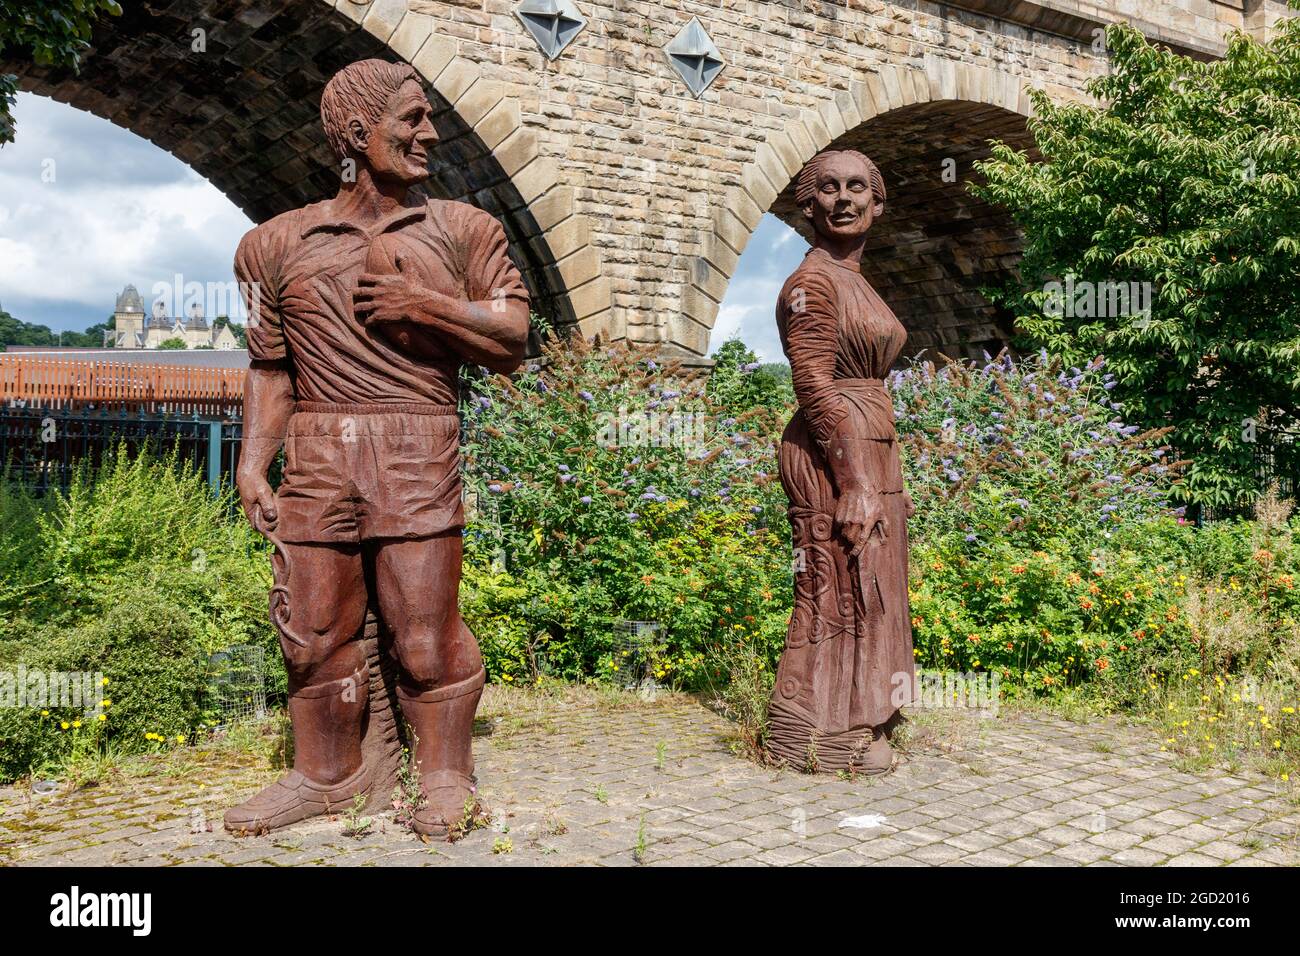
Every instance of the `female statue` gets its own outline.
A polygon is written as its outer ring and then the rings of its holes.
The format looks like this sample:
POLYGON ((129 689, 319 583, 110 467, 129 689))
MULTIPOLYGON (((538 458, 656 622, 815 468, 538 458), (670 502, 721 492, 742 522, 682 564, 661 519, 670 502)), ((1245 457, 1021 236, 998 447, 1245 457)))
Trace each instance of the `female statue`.
POLYGON ((775 314, 783 347, 790 362, 799 408, 784 433, 780 454, 781 479, 790 502, 795 562, 795 603, 770 705, 769 754, 808 771, 888 772, 894 758, 886 735, 900 707, 912 701, 915 681, 907 586, 907 520, 915 510, 903 485, 892 403, 882 380, 901 352, 907 332, 863 277, 860 266, 867 231, 884 209, 886 194, 881 173, 865 155, 851 150, 827 150, 807 162, 796 182, 796 203, 815 231, 814 245, 781 290, 775 314))

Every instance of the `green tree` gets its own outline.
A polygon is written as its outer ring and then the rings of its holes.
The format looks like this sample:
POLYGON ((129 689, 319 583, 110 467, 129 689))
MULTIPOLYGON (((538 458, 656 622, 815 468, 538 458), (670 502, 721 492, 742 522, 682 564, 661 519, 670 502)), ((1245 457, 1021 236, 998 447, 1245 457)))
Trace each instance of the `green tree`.
POLYGON ((47 346, 57 344, 57 337, 47 326, 34 325, 15 318, 4 310, 0 310, 0 349, 13 345, 36 346, 47 346))
MULTIPOLYGON (((121 8, 115 0, 0 0, 0 55, 7 59, 27 59, 41 66, 78 68, 81 56, 88 47, 94 21, 102 14, 121 15, 121 8)), ((16 100, 17 76, 0 73, 0 146, 13 141, 15 130, 12 109, 16 100)))
POLYGON ((723 343, 714 354, 714 367, 708 379, 707 393, 711 400, 720 405, 741 412, 757 407, 781 409, 793 402, 793 391, 787 366, 761 364, 755 353, 737 337, 723 343))
POLYGON ((1182 493, 1189 501, 1217 507, 1239 504, 1256 492, 1255 452, 1277 424, 1292 420, 1300 403, 1300 51, 1300 21, 1292 20, 1267 45, 1235 32, 1221 61, 1201 63, 1156 47, 1126 24, 1107 29, 1111 72, 1089 84, 1098 105, 1053 103, 1040 93, 1033 94, 1036 117, 1029 123, 1038 155, 996 144, 991 158, 979 165, 987 182, 971 187, 976 194, 1009 210, 1025 232, 1025 251, 1019 281, 1007 294, 1025 338, 1079 366, 1103 354, 1116 378, 1113 395, 1129 420, 1148 426, 1173 426, 1175 447, 1192 461, 1182 493))
POLYGON ((157 348, 161 350, 183 350, 187 349, 186 341, 179 337, 173 337, 163 341, 158 344, 157 348))
POLYGON ((0 350, 12 345, 33 346, 100 347, 104 346, 104 331, 113 327, 111 322, 103 322, 92 325, 83 332, 55 332, 44 326, 25 322, 0 309, 0 350))

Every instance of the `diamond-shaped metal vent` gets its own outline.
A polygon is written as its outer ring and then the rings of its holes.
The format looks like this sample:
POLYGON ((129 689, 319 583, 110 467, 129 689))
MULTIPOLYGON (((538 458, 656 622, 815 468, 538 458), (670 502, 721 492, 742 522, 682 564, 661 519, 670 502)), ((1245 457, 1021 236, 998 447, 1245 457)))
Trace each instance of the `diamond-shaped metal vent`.
POLYGON ((681 77, 696 98, 700 96, 716 78, 725 65, 720 52, 698 19, 693 17, 664 48, 671 66, 681 77))
POLYGON ((525 0, 516 7, 515 12, 528 32, 532 35, 548 59, 553 60, 575 39, 588 22, 571 0, 525 0))

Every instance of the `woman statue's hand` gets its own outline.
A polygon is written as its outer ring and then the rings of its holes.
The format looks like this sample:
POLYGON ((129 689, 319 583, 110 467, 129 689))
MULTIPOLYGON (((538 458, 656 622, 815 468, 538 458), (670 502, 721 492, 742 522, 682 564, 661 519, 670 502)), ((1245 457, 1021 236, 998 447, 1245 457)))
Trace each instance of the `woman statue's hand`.
POLYGON ((857 557, 866 546, 874 532, 878 529, 881 543, 888 539, 889 530, 881 494, 866 488, 849 488, 840 495, 836 511, 835 520, 853 548, 852 556, 857 557))
POLYGON ((916 509, 913 501, 910 495, 906 490, 902 492, 905 515, 905 517, 910 519, 915 513, 916 509))

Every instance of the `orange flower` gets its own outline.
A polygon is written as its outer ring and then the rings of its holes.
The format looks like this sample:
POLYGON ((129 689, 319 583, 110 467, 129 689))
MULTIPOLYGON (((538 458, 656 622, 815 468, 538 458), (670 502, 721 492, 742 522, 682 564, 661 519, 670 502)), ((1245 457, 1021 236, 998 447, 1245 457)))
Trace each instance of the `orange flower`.
POLYGON ((1095 663, 1097 668, 1100 670, 1108 669, 1109 663, 1107 659, 1103 657, 1098 659, 1095 663))

